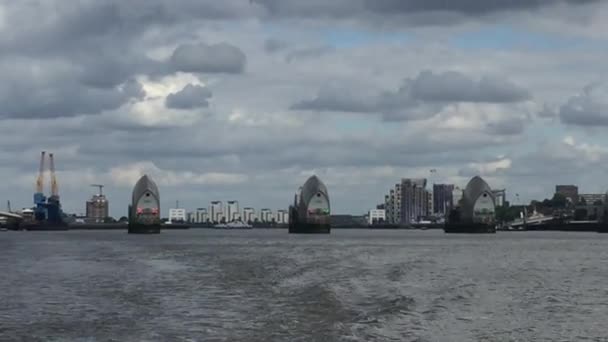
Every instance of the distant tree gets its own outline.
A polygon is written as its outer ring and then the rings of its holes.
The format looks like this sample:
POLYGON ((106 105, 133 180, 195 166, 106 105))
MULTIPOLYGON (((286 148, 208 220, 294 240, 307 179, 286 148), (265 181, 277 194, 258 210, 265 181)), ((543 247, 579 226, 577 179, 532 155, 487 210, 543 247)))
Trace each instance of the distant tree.
POLYGON ((104 218, 103 222, 106 223, 114 223, 117 221, 112 217, 107 217, 105 218, 104 218))
POLYGON ((564 195, 559 193, 555 193, 551 201, 551 207, 556 208, 565 208, 567 205, 568 201, 566 197, 564 195))
POLYGON ((519 206, 513 206, 509 207, 505 206, 498 206, 495 211, 496 217, 496 219, 500 222, 509 222, 514 220, 519 217, 519 212, 523 211, 523 207, 519 206))
POLYGON ((127 222, 128 220, 129 219, 125 216, 121 216, 123 217, 120 217, 119 222, 127 222))
POLYGON ((596 207, 597 208, 593 208, 593 213, 588 215, 588 219, 591 220, 597 220, 598 218, 598 208, 596 207))
POLYGON ((460 211, 458 210, 451 210, 449 213, 448 217, 448 221, 452 222, 456 222, 460 221, 460 211))
POLYGON ((587 209, 581 208, 574 210, 574 219, 577 220, 583 220, 587 219, 588 214, 587 209))
POLYGON ((224 217, 222 217, 220 221, 221 224, 225 224, 226 222, 226 218, 224 217))

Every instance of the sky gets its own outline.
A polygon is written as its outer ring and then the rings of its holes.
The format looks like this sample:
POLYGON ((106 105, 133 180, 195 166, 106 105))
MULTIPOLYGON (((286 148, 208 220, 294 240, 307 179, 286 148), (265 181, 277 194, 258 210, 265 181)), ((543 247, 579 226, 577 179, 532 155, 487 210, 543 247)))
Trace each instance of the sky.
POLYGON ((135 181, 146 173, 159 185, 163 212, 176 205, 190 209, 208 206, 211 200, 239 200, 241 207, 286 209, 298 187, 314 173, 328 186, 333 213, 362 214, 384 200, 384 194, 402 178, 427 177, 430 183, 452 183, 464 187, 470 178, 479 174, 494 188, 506 188, 508 201, 550 198, 556 184, 578 184, 581 193, 602 193, 608 190, 608 83, 608 2, 591 0, 330 0, 177 0, 78 0, 0 0, 0 178, 0 199, 16 208, 31 206, 41 150, 54 153, 61 199, 65 212, 84 213, 85 202, 96 190, 90 184, 104 184, 113 217, 125 215, 135 181))

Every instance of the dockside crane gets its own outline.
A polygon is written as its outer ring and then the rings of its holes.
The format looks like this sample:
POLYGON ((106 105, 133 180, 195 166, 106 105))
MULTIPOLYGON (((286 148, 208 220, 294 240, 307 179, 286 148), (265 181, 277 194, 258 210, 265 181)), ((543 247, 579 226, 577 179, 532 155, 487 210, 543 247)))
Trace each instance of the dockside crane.
POLYGON ((45 153, 47 152, 43 151, 42 150, 39 166, 39 172, 36 183, 36 193, 41 194, 42 194, 44 189, 43 190, 44 179, 43 175, 44 171, 45 153))
POLYGON ((43 193, 44 189, 44 175, 45 151, 42 151, 41 154, 39 168, 39 173, 36 182, 36 191, 34 194, 34 205, 35 203, 34 214, 36 221, 42 221, 46 219, 46 198, 43 193))
POLYGON ((42 150, 38 176, 36 182, 36 192, 34 195, 34 202, 35 206, 34 211, 35 220, 40 223, 44 222, 54 224, 58 224, 63 222, 62 212, 59 197, 59 192, 57 180, 55 173, 54 157, 53 153, 49 153, 49 162, 51 181, 51 195, 47 198, 44 194, 44 184, 45 158, 46 152, 42 150))
POLYGON ((47 221, 54 224, 59 223, 63 221, 60 201, 59 198, 59 191, 56 177, 55 172, 54 157, 53 153, 49 153, 50 174, 51 178, 51 196, 48 198, 46 208, 47 206, 47 221))
POLYGON ((51 185, 51 197, 54 198, 59 199, 58 190, 58 185, 55 173, 54 157, 53 153, 50 153, 49 156, 50 167, 51 185))

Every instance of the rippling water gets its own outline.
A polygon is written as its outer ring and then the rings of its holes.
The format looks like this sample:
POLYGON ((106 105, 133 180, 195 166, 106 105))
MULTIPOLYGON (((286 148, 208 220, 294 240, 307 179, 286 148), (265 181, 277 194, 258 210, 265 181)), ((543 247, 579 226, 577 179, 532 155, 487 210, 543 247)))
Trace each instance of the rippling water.
POLYGON ((541 232, 515 232, 492 235, 446 235, 439 231, 396 231, 334 230, 331 235, 289 235, 283 230, 224 231, 214 230, 190 230, 186 231, 164 231, 159 235, 130 235, 116 231, 24 232, 0 232, 0 340, 53 341, 441 341, 572 341, 579 340, 606 341, 608 309, 608 234, 541 232))

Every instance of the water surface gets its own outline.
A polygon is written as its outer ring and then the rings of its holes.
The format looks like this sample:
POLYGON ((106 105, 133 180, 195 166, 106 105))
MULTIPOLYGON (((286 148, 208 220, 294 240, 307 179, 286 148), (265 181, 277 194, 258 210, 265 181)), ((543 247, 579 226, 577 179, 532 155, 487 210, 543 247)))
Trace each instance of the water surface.
POLYGON ((181 231, 164 231, 158 235, 129 235, 120 231, 0 232, 0 340, 15 341, 409 341, 605 341, 608 309, 608 234, 551 232, 502 232, 495 235, 447 235, 439 231, 405 231, 333 230, 331 235, 290 235, 284 230, 226 231, 202 229, 181 231))

